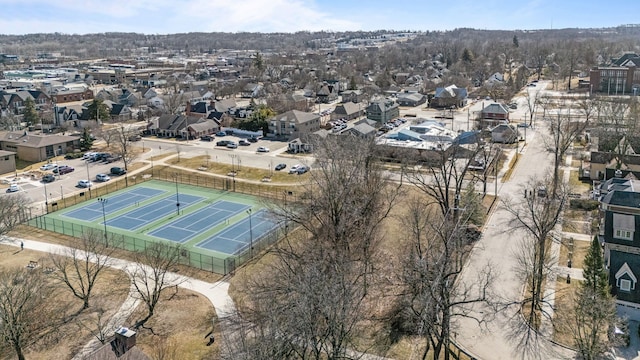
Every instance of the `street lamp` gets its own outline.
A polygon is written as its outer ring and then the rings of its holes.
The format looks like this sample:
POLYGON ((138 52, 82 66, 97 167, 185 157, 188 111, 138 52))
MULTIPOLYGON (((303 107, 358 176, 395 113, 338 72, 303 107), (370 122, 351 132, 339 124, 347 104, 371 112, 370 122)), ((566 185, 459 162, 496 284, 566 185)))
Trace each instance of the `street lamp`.
POLYGON ((174 174, 175 178, 176 194, 176 207, 177 215, 179 215, 180 205, 179 199, 178 182, 178 174, 176 173, 174 174))
POLYGON ((46 212, 48 215, 48 200, 47 193, 46 182, 43 181, 44 186, 45 202, 46 212))
POLYGON ((106 220, 105 203, 107 203, 108 199, 100 197, 98 200, 101 204, 102 206, 103 220, 104 228, 104 232, 105 244, 107 244, 107 224, 106 220))
POLYGON ((251 208, 247 210, 246 211, 249 216, 249 223, 250 241, 250 258, 254 257, 253 256, 253 243, 252 224, 252 210, 251 208))
POLYGON ((90 180, 89 167, 89 163, 87 160, 86 164, 87 176, 87 180, 89 183, 87 184, 89 192, 89 196, 91 199, 91 185, 90 180))

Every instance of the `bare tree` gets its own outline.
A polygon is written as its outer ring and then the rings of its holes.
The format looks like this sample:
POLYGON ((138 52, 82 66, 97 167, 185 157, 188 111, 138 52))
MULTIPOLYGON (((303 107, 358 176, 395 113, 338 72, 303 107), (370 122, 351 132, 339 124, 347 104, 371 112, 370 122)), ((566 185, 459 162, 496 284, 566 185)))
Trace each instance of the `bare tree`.
POLYGON ((584 132, 589 123, 586 121, 571 121, 571 115, 558 112, 556 116, 550 116, 548 119, 550 133, 549 146, 553 151, 554 158, 553 167, 553 172, 551 184, 551 194, 554 198, 560 185, 559 170, 565 155, 572 145, 575 139, 584 132))
POLYGON ((431 164, 427 164, 426 170, 407 170, 406 174, 408 181, 433 198, 438 205, 443 216, 448 215, 453 215, 454 219, 457 219, 459 212, 461 195, 464 190, 467 181, 466 176, 469 170, 469 166, 476 160, 476 156, 482 151, 484 144, 477 143, 468 148, 457 145, 453 145, 445 149, 436 150, 431 152, 436 155, 432 160, 431 164))
POLYGON ((0 129, 10 131, 15 131, 19 130, 20 126, 20 120, 18 116, 12 113, 7 111, 6 113, 0 111, 0 129))
POLYGON ((116 129, 110 128, 111 129, 102 128, 99 132, 99 136, 105 143, 107 148, 111 148, 111 145, 115 142, 118 137, 118 132, 116 129))
POLYGON ((540 100, 541 92, 539 91, 529 91, 527 88, 525 91, 525 98, 528 112, 529 116, 529 125, 532 125, 533 121, 537 108, 540 103, 539 98, 540 100))
POLYGON ((90 300, 94 286, 105 268, 110 266, 111 262, 111 256, 114 251, 115 247, 109 247, 103 238, 101 233, 96 231, 90 231, 83 234, 80 238, 76 238, 73 245, 62 252, 58 254, 52 254, 50 257, 56 271, 52 273, 53 277, 64 284, 72 294, 83 302, 83 310, 90 306, 90 300))
POLYGON ((20 193, 15 193, 0 197, 0 236, 9 232, 15 228, 15 227, 28 219, 27 215, 31 201, 27 197, 20 193))
MULTIPOLYGON (((426 359, 428 352, 433 350, 433 358, 451 359, 451 341, 453 330, 453 322, 456 317, 470 317, 469 306, 487 301, 494 276, 491 265, 487 264, 478 274, 476 281, 472 285, 457 280, 471 250, 470 239, 465 231, 466 217, 454 221, 448 216, 443 217, 438 211, 432 211, 430 206, 417 199, 411 202, 403 223, 408 241, 399 281, 403 291, 397 300, 391 322, 396 326, 395 331, 411 335, 417 335, 426 339, 427 344, 419 358, 426 359)), ((477 318, 478 323, 485 320, 477 318)))
POLYGON ((138 135, 138 131, 130 127, 126 128, 122 124, 119 129, 115 130, 116 135, 115 138, 116 154, 120 156, 123 162, 125 170, 128 170, 128 166, 136 159, 138 154, 133 150, 132 142, 131 139, 137 135, 138 135))
POLYGON ((95 314, 93 318, 76 321, 79 328, 88 330, 94 338, 95 337, 101 344, 105 344, 107 339, 111 334, 109 327, 109 319, 105 317, 105 313, 104 309, 100 307, 94 311, 95 314))
POLYGON ((389 181, 376 160, 375 144, 371 141, 352 137, 329 137, 316 145, 316 158, 310 183, 295 198, 274 207, 274 215, 290 226, 301 227, 294 238, 288 236, 271 250, 273 260, 267 265, 268 271, 247 280, 247 297, 240 317, 235 317, 234 329, 239 333, 234 336, 232 358, 256 358, 260 359, 293 357, 305 359, 344 359, 358 330, 358 324, 369 317, 371 303, 367 300, 377 280, 375 269, 379 254, 380 224, 386 218, 399 192, 400 185, 389 181))
POLYGON ((51 309, 52 296, 54 289, 45 278, 42 271, 32 270, 25 270, 21 268, 13 269, 0 268, 0 350, 5 347, 11 348, 19 360, 25 360, 24 350, 38 341, 43 334, 57 325, 55 313, 51 309))
POLYGON ((534 180, 528 182, 524 188, 525 193, 530 193, 524 200, 504 199, 504 207, 510 215, 510 219, 507 224, 510 229, 523 231, 524 236, 514 255, 517 259, 517 264, 514 270, 526 283, 526 293, 522 301, 517 304, 525 310, 525 316, 527 324, 522 341, 523 347, 528 348, 537 337, 536 329, 543 317, 550 318, 550 314, 545 310, 549 300, 544 297, 544 290, 543 286, 554 265, 550 252, 551 241, 556 241, 551 234, 557 224, 567 198, 568 191, 563 186, 559 186, 555 196, 548 196, 545 189, 551 184, 549 180, 534 180))
POLYGON ((143 250, 135 252, 136 264, 127 270, 131 279, 134 288, 139 299, 143 301, 146 307, 146 315, 135 323, 135 328, 143 327, 144 325, 154 314, 156 307, 161 300, 163 295, 168 289, 173 288, 177 289, 178 285, 185 279, 171 273, 180 262, 181 256, 182 248, 178 246, 172 246, 160 243, 155 243, 143 250))

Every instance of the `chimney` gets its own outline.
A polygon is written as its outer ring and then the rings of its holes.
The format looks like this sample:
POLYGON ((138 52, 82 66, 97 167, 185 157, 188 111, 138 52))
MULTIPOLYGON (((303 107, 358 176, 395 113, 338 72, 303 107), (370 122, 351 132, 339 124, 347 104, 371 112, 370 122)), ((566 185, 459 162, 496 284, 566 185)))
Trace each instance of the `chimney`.
POLYGON ((615 170, 614 175, 615 178, 621 178, 622 176, 622 171, 620 169, 616 169, 618 170, 615 170))

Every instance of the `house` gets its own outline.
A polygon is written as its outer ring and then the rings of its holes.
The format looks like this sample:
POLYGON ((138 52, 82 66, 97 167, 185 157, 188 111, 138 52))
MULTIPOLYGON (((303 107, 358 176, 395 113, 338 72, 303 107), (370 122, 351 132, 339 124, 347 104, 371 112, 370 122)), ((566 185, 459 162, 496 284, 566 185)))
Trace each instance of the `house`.
POLYGON ((316 131, 320 130, 320 116, 312 113, 309 113, 296 110, 291 110, 273 117, 268 120, 268 132, 265 136, 278 138, 290 141, 297 138, 305 139, 310 134, 316 131))
POLYGON ((230 114, 237 106, 237 105, 234 99, 230 98, 228 99, 216 100, 213 105, 216 112, 226 113, 230 114))
POLYGON ((438 108, 464 107, 466 105, 468 93, 466 88, 459 88, 455 85, 451 85, 447 87, 440 87, 436 89, 433 99, 430 100, 429 104, 431 107, 438 108))
POLYGON ((25 100, 29 99, 33 100, 37 111, 40 110, 50 109, 52 103, 51 98, 42 91, 38 90, 19 90, 17 91, 0 91, 0 110, 9 111, 14 114, 22 114, 24 111, 25 100))
POLYGON ((0 133, 0 149, 6 151, 16 153, 16 159, 33 162, 39 162, 55 156, 64 154, 80 146, 80 137, 58 134, 50 134, 46 135, 40 134, 30 133, 26 131, 20 132, 6 132, 0 133))
POLYGON ((415 107, 424 104, 426 101, 426 96, 422 94, 418 93, 404 93, 397 96, 397 101, 400 106, 415 107))
POLYGON ((501 73, 497 72, 493 74, 486 80, 487 85, 491 86, 496 84, 500 84, 504 82, 504 75, 501 73))
POLYGON ((614 190, 607 193, 601 200, 601 226, 599 238, 604 244, 605 263, 609 273, 609 285, 618 305, 618 309, 634 320, 640 320, 640 286, 637 282, 640 275, 640 181, 633 179, 627 179, 623 180, 619 178, 614 190))
POLYGON ((509 123, 509 111, 503 104, 497 103, 492 103, 485 107, 481 111, 481 122, 489 126, 498 124, 509 123))
POLYGON ((341 102, 344 103, 350 102, 357 103, 364 101, 365 97, 365 96, 362 90, 346 90, 341 93, 341 102))
MULTIPOLYGON (((186 138, 188 131, 187 129, 189 125, 195 124, 206 120, 199 117, 179 115, 169 114, 165 114, 161 116, 150 120, 147 125, 147 130, 150 134, 159 136, 160 137, 182 137, 186 138)), ((193 131, 199 131, 198 129, 193 131)))
POLYGON ((241 92, 241 96, 244 98, 257 98, 261 96, 263 91, 263 87, 261 84, 253 83, 247 83, 243 88, 241 92))
POLYGON ((391 121, 399 116, 399 106, 394 100, 390 99, 382 99, 380 100, 372 101, 366 110, 368 119, 374 120, 381 124, 391 121))
POLYGON ((83 87, 76 87, 74 88, 65 88, 58 90, 53 90, 50 95, 54 102, 58 104, 69 102, 85 100, 90 100, 94 98, 93 90, 83 87))
POLYGON ((0 150, 0 174, 4 174, 14 172, 16 171, 16 152, 6 151, 0 150))
POLYGON ((342 119, 346 119, 347 121, 359 118, 359 117, 363 116, 365 111, 360 104, 356 104, 351 102, 348 102, 343 104, 338 105, 335 109, 331 114, 331 120, 342 119))
POLYGON ((338 97, 339 87, 339 83, 333 83, 325 82, 320 85, 318 90, 316 92, 317 103, 329 103, 335 101, 338 97))
POLYGON ((502 143, 512 143, 517 142, 520 136, 519 132, 516 126, 509 124, 500 124, 491 129, 491 138, 493 142, 502 143))
POLYGON ((186 132, 190 138, 197 138, 202 136, 207 135, 213 134, 217 132, 221 129, 220 123, 214 120, 208 119, 203 119, 198 122, 190 124, 186 127, 186 132))
POLYGON ((363 122, 355 125, 342 133, 343 134, 351 134, 358 137, 363 138, 374 138, 377 132, 376 128, 368 124, 363 122))

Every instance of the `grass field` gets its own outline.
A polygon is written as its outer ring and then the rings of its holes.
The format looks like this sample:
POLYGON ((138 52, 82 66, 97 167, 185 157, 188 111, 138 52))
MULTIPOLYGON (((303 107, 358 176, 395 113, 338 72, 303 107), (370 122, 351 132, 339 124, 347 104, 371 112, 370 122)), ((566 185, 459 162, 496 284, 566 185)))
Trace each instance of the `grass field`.
POLYGON ((257 197, 226 191, 164 181, 150 180, 138 185, 130 186, 104 196, 104 204, 95 198, 32 220, 29 225, 77 237, 87 230, 106 231, 118 247, 128 250, 140 250, 154 242, 164 242, 172 244, 182 244, 186 250, 184 262, 194 267, 222 274, 232 271, 235 266, 247 260, 251 243, 255 251, 267 246, 261 242, 271 243, 277 238, 275 219, 268 219, 265 204, 257 197))

